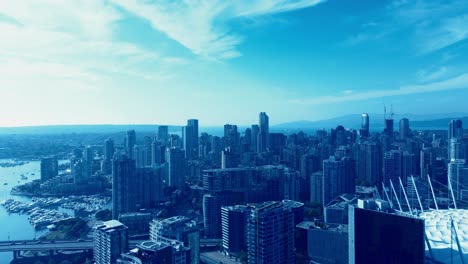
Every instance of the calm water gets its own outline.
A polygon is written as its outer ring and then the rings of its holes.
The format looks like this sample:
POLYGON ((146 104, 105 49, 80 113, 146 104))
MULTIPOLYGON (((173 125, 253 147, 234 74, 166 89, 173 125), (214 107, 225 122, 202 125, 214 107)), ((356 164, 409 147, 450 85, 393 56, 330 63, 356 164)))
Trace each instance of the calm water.
MULTIPOLYGON (((20 184, 40 178, 40 161, 33 161, 22 166, 5 168, 0 167, 0 201, 2 201, 10 198, 24 202, 29 202, 32 200, 27 197, 16 196, 10 195, 10 192, 13 187, 20 184), (23 174, 29 178, 26 180, 21 180, 21 175, 23 174), (4 185, 4 183, 8 183, 8 185, 4 185), (31 175, 32 172, 36 175, 31 175)), ((0 205, 0 241, 13 240, 21 240, 32 239, 40 237, 46 231, 35 231, 28 221, 28 215, 26 214, 21 215, 17 214, 8 214, 6 210, 0 205)), ((0 253, 0 264, 8 263, 12 260, 13 254, 12 252, 7 252, 5 253, 0 253)), ((8 160, 0 160, 1 163, 8 160)))

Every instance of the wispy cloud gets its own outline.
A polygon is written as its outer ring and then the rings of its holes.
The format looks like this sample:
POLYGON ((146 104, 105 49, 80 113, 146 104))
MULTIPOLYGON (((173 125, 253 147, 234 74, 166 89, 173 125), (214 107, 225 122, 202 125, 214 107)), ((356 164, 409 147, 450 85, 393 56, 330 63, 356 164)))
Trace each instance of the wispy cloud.
POLYGON ((398 89, 391 89, 373 90, 360 92, 348 93, 344 92, 341 94, 329 96, 321 96, 310 98, 293 99, 288 101, 290 103, 308 105, 318 105, 338 103, 367 100, 386 97, 425 93, 459 89, 468 89, 468 73, 464 73, 456 77, 440 81, 424 84, 403 86, 398 89))
POLYGON ((393 2, 376 15, 371 15, 368 21, 364 22, 359 31, 345 40, 345 44, 352 45, 357 45, 369 41, 374 41, 389 36, 396 36, 400 41, 403 34, 412 44, 413 48, 417 54, 423 55, 443 49, 464 40, 468 38, 468 7, 465 0, 436 1, 422 0, 411 1, 401 0, 393 2), (372 23, 372 27, 367 26, 372 23))
MULTIPOLYGON (((124 75, 157 79, 159 74, 164 74, 166 66, 183 62, 177 58, 165 57, 157 52, 146 49, 135 43, 119 41, 115 38, 116 24, 124 15, 114 6, 103 0, 56 1, 52 0, 27 0, 23 1, 0 1, 0 70, 0 86, 12 89, 18 89, 25 86, 36 87, 40 84, 44 86, 57 85, 57 81, 67 81, 67 87, 94 87, 106 85, 113 75, 124 75), (153 67, 145 68, 139 65, 145 62, 151 62, 153 67)), ((170 75, 160 77, 165 78, 170 75)))
POLYGON ((241 56, 241 52, 237 48, 239 44, 243 41, 243 37, 233 32, 229 26, 229 21, 234 18, 245 17, 252 17, 291 11, 314 6, 324 0, 255 0, 247 1, 243 0, 237 1, 212 0, 174 1, 153 1, 151 2, 139 0, 110 0, 114 3, 122 7, 128 11, 150 22, 153 28, 164 33, 170 38, 176 41, 197 55, 212 59, 228 59, 241 56))

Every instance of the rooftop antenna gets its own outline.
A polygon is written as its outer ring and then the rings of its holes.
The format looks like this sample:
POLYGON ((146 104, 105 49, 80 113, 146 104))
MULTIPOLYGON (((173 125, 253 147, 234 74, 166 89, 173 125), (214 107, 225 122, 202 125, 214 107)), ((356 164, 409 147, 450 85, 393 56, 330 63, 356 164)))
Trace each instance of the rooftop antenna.
POLYGON ((386 114, 386 106, 384 103, 384 121, 385 121, 387 117, 386 114))

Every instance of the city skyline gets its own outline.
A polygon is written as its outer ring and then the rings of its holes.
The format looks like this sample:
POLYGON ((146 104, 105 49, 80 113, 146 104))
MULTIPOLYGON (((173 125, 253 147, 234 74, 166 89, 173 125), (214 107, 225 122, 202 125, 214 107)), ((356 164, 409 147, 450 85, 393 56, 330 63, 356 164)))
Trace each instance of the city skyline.
POLYGON ((4 114, 0 120, 0 127, 9 126, 75 124, 181 124, 192 117, 201 120, 201 126, 256 123, 255 113, 264 111, 273 117, 272 124, 298 120, 318 120, 353 113, 382 112, 383 104, 393 105, 397 113, 429 114, 437 112, 468 112, 463 100, 468 94, 467 38, 468 8, 464 1, 363 1, 359 3, 312 0, 283 1, 279 0, 257 0, 250 3, 217 1, 160 1, 101 0, 76 2, 31 1, 0 3, 0 84, 3 100, 0 109, 4 114))

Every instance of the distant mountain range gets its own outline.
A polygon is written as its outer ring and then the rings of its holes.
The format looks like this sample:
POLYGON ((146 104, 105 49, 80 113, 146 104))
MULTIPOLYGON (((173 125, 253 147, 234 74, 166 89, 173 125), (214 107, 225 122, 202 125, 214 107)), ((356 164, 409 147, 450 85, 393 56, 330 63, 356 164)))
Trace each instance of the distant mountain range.
MULTIPOLYGON (((61 125, 39 126, 11 127, 0 127, 0 134, 70 134, 74 133, 105 134, 121 133, 127 130, 133 129, 141 133, 152 133, 156 134, 158 125, 141 124, 137 125, 128 124, 122 125, 112 125, 104 124, 102 125, 61 125)), ((352 114, 328 119, 314 121, 298 121, 279 124, 271 126, 270 131, 288 133, 301 130, 308 131, 334 128, 341 124, 344 128, 355 129, 359 129, 361 125, 361 114, 352 114)), ((411 129, 447 129, 450 119, 461 119, 468 128, 468 113, 450 113, 448 114, 424 115, 402 114, 395 114, 393 117, 395 121, 394 126, 398 131, 398 123, 401 118, 409 118, 411 129)), ((381 130, 383 127, 384 114, 375 114, 369 113, 371 130, 381 130)), ((223 126, 217 127, 200 127, 200 132, 205 132, 216 135, 222 136, 223 132, 223 126)), ((169 133, 181 134, 181 126, 169 126, 169 133)), ((239 126, 239 132, 242 133, 247 126, 239 126)))
MULTIPOLYGON (((334 128, 341 124, 344 128, 359 129, 361 125, 361 114, 352 114, 324 120, 314 121, 302 121, 290 122, 276 125, 271 127, 271 130, 281 131, 296 130, 306 130, 327 129, 334 128)), ((403 118, 408 118, 410 122, 410 127, 413 129, 447 129, 449 121, 453 119, 461 119, 463 123, 468 125, 468 113, 450 113, 448 114, 425 115, 403 114, 395 114, 393 117, 395 130, 397 130, 399 125, 399 120, 403 118)), ((379 130, 383 129, 384 123, 384 114, 375 114, 369 113, 370 130, 379 130)))

